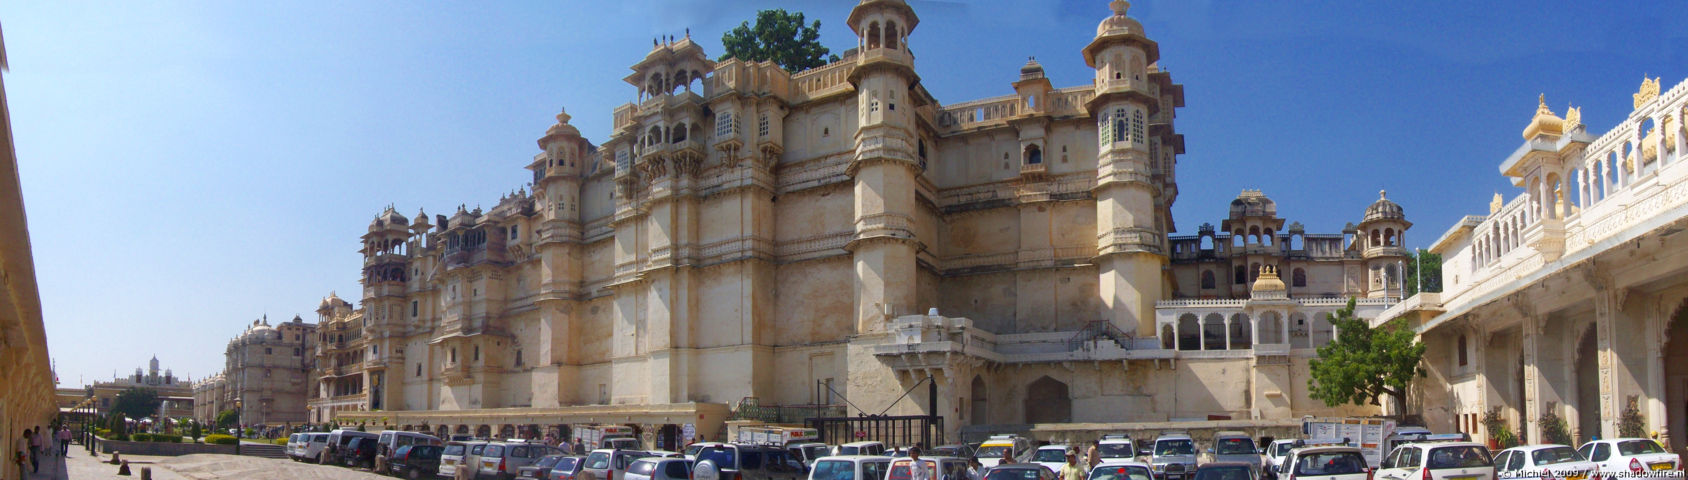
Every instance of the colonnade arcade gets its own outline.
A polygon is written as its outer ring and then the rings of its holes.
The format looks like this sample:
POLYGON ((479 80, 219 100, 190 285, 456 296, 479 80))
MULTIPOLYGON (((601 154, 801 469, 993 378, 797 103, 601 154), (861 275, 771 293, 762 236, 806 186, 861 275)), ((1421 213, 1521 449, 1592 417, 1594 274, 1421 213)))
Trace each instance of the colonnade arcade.
POLYGON ((1341 305, 1333 305, 1306 309, 1298 307, 1264 309, 1255 307, 1212 309, 1179 308, 1169 312, 1164 310, 1157 317, 1162 319, 1158 325, 1161 348, 1188 351, 1252 350, 1260 346, 1270 346, 1285 349, 1311 349, 1323 346, 1336 339, 1337 329, 1327 320, 1341 305))

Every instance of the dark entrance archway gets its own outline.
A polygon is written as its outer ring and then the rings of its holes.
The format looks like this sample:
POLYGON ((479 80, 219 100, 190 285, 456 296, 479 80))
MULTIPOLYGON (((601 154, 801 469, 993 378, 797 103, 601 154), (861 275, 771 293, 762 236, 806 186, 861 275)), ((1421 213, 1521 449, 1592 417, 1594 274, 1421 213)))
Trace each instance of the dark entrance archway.
POLYGON ((986 385, 981 376, 975 376, 971 383, 970 388, 971 407, 970 415, 971 423, 976 425, 989 424, 987 408, 988 410, 986 385))
POLYGON ((1676 452, 1688 447, 1688 303, 1683 303, 1671 317, 1666 329, 1666 337, 1661 351, 1665 380, 1665 425, 1670 438, 1668 448, 1676 452))
POLYGON ((1047 376, 1043 376, 1031 383, 1028 387, 1024 408, 1026 423, 1066 423, 1071 422, 1071 401, 1068 385, 1064 383, 1047 376))
POLYGON ((1576 384, 1577 439, 1579 445, 1591 440, 1593 436, 1600 435, 1600 393, 1598 364, 1597 333, 1592 322, 1582 333, 1577 343, 1575 368, 1576 384))

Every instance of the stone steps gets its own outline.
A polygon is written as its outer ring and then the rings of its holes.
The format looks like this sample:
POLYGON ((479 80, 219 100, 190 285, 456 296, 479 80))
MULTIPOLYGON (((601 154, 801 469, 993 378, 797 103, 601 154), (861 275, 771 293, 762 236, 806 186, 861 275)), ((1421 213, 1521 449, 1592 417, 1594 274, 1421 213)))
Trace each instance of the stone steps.
POLYGON ((268 458, 272 458, 285 459, 289 458, 286 453, 285 446, 277 445, 249 444, 241 444, 241 455, 268 458))

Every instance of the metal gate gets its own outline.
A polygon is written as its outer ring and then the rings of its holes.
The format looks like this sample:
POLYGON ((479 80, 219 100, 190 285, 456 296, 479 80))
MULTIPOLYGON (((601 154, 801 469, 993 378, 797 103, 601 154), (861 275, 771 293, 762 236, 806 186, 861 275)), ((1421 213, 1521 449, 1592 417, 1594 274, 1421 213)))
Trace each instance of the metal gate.
POLYGON ((862 441, 875 441, 882 442, 889 447, 907 447, 921 445, 929 448, 944 444, 943 418, 939 416, 915 415, 901 416, 865 415, 854 417, 819 417, 807 419, 806 426, 817 430, 822 442, 834 445, 862 441))

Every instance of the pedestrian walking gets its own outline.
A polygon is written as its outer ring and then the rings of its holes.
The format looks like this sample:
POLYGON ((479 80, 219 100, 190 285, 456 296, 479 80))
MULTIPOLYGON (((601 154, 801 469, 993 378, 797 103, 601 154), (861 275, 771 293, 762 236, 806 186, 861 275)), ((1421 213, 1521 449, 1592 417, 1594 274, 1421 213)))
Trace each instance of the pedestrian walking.
POLYGON ((921 453, 921 449, 917 446, 909 448, 908 453, 910 460, 909 480, 934 480, 934 475, 927 462, 921 461, 920 457, 921 453))
POLYGON ((23 471, 25 460, 30 458, 29 452, 30 450, 30 440, 31 432, 26 428, 16 442, 14 459, 20 473, 23 471))
POLYGON ((1089 447, 1086 456, 1087 470, 1095 468, 1101 461, 1099 450, 1099 441, 1093 441, 1089 447))
POLYGON ((30 443, 32 471, 38 472, 39 464, 39 457, 43 452, 43 440, 39 426, 34 428, 30 438, 30 443))
POLYGON ((61 456, 67 456, 69 446, 72 440, 72 433, 68 427, 69 426, 61 426, 58 432, 58 437, 61 456))
POLYGON ((1085 469, 1079 464, 1076 451, 1072 449, 1068 449, 1066 453, 1066 462, 1062 467, 1059 473, 1058 480, 1085 480, 1086 476, 1085 469))

